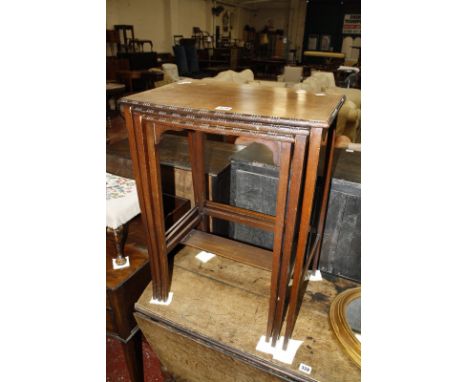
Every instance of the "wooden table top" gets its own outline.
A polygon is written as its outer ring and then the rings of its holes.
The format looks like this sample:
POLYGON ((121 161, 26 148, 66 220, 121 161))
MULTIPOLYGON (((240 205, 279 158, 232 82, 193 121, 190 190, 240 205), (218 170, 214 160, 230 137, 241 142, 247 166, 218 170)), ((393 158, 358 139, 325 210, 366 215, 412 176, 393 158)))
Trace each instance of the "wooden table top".
POLYGON ((242 120, 246 122, 256 122, 291 126, 303 128, 320 127, 325 128, 329 127, 339 109, 344 101, 344 95, 326 95, 322 93, 314 93, 296 89, 253 86, 246 84, 222 83, 207 82, 190 79, 171 84, 166 86, 135 94, 122 98, 120 103, 129 105, 140 106, 147 110, 168 110, 172 112, 207 114, 211 117, 229 120, 242 120))

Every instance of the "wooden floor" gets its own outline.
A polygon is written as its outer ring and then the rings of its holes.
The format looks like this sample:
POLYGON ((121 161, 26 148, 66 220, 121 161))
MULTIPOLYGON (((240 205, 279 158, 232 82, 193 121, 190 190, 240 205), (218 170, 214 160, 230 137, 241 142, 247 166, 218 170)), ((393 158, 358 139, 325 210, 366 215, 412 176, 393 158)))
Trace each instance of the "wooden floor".
POLYGON ((150 305, 151 289, 149 285, 135 305, 137 322, 164 366, 180 380, 201 381, 244 381, 262 380, 289 381, 353 382, 360 380, 360 370, 348 357, 341 347, 330 327, 328 315, 331 301, 340 291, 357 286, 353 282, 338 278, 326 277, 322 282, 309 282, 292 339, 303 341, 291 366, 275 360, 271 355, 256 351, 256 345, 261 335, 265 335, 269 292, 270 272, 249 266, 218 256, 204 264, 194 257, 200 251, 190 246, 184 246, 175 257, 171 290, 174 296, 170 306, 150 305), (298 368, 301 362, 311 366, 313 371, 310 376, 300 372, 298 368), (213 362, 218 363, 214 369, 213 362))

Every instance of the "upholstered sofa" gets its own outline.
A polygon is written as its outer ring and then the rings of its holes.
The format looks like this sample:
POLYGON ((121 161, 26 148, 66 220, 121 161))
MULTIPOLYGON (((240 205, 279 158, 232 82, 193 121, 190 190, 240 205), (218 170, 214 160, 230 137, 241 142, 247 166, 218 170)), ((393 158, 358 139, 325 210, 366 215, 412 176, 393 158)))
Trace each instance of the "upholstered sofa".
POLYGON ((238 72, 231 70, 224 71, 219 73, 215 76, 210 78, 205 78, 201 81, 216 82, 232 82, 240 84, 247 84, 253 86, 262 86, 283 87, 287 86, 285 82, 268 81, 255 80, 253 72, 249 69, 245 69, 244 71, 238 72))

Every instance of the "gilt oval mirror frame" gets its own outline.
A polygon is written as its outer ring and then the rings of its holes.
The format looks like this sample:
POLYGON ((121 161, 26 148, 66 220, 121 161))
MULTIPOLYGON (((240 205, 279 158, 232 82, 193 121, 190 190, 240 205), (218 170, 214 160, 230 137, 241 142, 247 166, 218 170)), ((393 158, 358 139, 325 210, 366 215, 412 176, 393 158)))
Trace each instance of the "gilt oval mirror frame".
POLYGON ((337 338, 344 349, 354 362, 361 368, 361 343, 356 337, 349 324, 346 317, 347 306, 355 299, 360 298, 361 292, 361 287, 349 289, 336 296, 331 305, 330 310, 330 322, 333 330, 337 338))

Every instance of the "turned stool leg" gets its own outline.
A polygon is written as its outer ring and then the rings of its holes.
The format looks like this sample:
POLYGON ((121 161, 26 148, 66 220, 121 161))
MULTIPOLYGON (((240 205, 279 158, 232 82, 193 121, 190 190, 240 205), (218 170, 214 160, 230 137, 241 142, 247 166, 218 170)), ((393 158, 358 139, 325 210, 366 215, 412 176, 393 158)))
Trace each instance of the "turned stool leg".
POLYGON ((128 222, 114 229, 107 227, 107 229, 111 231, 114 237, 114 245, 116 250, 116 254, 115 263, 120 266, 125 265, 126 261, 124 254, 124 248, 128 233, 128 222))

